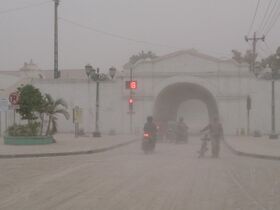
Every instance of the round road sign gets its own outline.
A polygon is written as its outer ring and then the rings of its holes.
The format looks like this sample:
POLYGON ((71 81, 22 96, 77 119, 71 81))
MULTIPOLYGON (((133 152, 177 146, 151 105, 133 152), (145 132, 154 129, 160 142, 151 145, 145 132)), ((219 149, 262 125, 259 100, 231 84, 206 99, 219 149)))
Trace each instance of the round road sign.
POLYGON ((10 94, 9 97, 9 102, 13 105, 17 105, 19 102, 19 96, 18 92, 14 92, 10 94))

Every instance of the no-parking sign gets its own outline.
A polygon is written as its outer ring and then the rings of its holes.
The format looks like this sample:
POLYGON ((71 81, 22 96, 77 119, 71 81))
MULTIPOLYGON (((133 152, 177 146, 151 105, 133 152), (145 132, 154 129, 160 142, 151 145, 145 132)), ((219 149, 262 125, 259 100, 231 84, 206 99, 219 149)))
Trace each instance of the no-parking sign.
POLYGON ((10 94, 9 97, 9 102, 13 105, 17 105, 19 102, 19 93, 18 92, 14 92, 10 94))

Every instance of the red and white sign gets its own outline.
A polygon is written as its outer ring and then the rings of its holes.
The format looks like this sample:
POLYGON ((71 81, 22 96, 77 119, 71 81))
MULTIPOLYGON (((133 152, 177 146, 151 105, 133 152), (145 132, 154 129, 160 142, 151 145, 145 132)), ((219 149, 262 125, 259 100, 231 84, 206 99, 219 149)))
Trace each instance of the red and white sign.
POLYGON ((17 105, 19 102, 19 93, 18 92, 14 92, 10 94, 9 97, 9 102, 13 105, 17 105))

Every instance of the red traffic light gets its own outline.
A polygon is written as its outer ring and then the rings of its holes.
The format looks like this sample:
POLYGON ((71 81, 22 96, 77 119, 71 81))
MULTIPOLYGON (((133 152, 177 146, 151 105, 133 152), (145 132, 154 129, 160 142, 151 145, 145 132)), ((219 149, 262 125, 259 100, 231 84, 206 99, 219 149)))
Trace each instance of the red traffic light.
POLYGON ((134 100, 131 98, 130 97, 128 101, 129 109, 129 113, 132 113, 133 111, 133 106, 134 100))
POLYGON ((129 98, 129 102, 128 100, 129 104, 133 104, 133 102, 134 102, 132 98, 129 98))

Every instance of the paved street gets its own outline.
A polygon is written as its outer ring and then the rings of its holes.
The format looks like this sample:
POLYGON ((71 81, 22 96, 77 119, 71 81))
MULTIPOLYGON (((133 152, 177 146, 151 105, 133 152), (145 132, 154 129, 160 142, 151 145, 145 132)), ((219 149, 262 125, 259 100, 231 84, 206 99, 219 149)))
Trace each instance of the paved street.
POLYGON ((156 153, 151 155, 144 155, 140 149, 140 142, 103 153, 87 155, 60 157, 30 158, 18 159, 0 159, 0 210, 13 210, 68 209, 125 210, 173 210, 177 209, 188 210, 273 210, 280 209, 280 170, 279 161, 257 159, 246 157, 236 156, 223 146, 221 158, 213 159, 209 157, 198 159, 196 153, 200 143, 197 138, 186 144, 168 144, 162 143, 157 145, 156 153))
POLYGON ((121 135, 115 136, 103 135, 99 138, 95 138, 90 135, 86 136, 80 136, 76 139, 73 134, 56 134, 54 137, 56 141, 56 144, 36 145, 10 145, 4 144, 4 140, 0 136, 0 158, 20 156, 28 157, 37 156, 52 156, 67 155, 83 153, 91 153, 97 150, 100 150, 112 147, 116 147, 120 145, 128 143, 136 139, 136 137, 132 135, 121 135))

